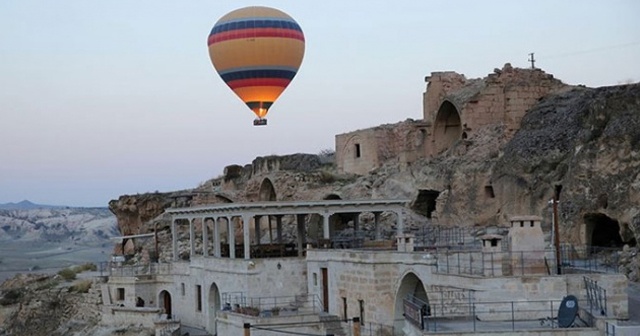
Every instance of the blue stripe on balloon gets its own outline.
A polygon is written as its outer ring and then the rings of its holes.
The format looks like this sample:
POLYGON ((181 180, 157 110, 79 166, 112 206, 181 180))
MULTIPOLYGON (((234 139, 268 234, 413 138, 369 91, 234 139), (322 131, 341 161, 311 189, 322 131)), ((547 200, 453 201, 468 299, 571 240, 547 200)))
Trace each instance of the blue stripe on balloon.
POLYGON ((238 72, 251 71, 263 70, 267 70, 286 71, 296 73, 298 69, 293 67, 283 66, 274 66, 271 65, 267 66, 257 66, 239 67, 227 69, 218 73, 222 76, 223 76, 227 74, 238 72))
POLYGON ((222 79, 226 82, 242 79, 263 78, 283 78, 291 80, 295 77, 297 71, 281 70, 257 69, 255 70, 249 70, 230 72, 221 75, 222 79))
POLYGON ((210 35, 223 32, 242 29, 265 28, 273 28, 290 29, 302 32, 301 27, 295 22, 286 20, 276 19, 254 18, 246 18, 241 20, 233 21, 221 24, 216 24, 212 29, 210 35))

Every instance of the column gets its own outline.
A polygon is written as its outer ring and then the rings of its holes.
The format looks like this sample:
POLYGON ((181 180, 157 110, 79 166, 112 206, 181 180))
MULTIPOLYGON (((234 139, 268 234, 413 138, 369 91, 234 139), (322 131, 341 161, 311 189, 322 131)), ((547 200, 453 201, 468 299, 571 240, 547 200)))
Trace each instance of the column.
POLYGON ((177 236, 177 220, 173 219, 171 224, 172 240, 172 244, 173 260, 176 261, 178 260, 178 255, 177 236))
POLYGON ((303 251, 305 239, 305 214, 297 214, 296 216, 297 230, 297 240, 298 256, 301 257, 303 256, 303 251))
POLYGON ((203 257, 208 257, 208 244, 209 246, 208 237, 208 227, 206 221, 206 217, 204 217, 202 218, 203 242, 203 257))
POLYGON ((403 214, 403 210, 402 208, 395 211, 397 215, 397 234, 403 234, 404 230, 403 214))
POLYGON ((255 215, 254 217, 254 221, 255 239, 256 239, 255 244, 258 245, 260 244, 261 238, 261 232, 260 227, 261 229, 260 221, 262 216, 260 215, 255 215))
POLYGON ((233 217, 225 217, 227 218, 228 228, 228 232, 229 252, 229 256, 231 259, 235 259, 235 226, 233 223, 233 217))
POLYGON ((326 211, 323 217, 323 238, 326 239, 330 239, 330 218, 332 214, 326 211))
POLYGON ((359 230, 359 214, 361 213, 357 213, 353 216, 354 228, 354 235, 357 235, 357 233, 359 230))
POLYGON ((282 242, 282 219, 283 215, 276 215, 277 233, 277 242, 281 244, 282 242))
POLYGON ((213 221, 213 227, 214 241, 213 239, 214 245, 214 257, 219 258, 221 257, 220 238, 218 218, 214 216, 213 221))
POLYGON ((189 221, 190 242, 190 260, 194 260, 193 259, 195 255, 195 239, 194 220, 196 219, 190 218, 189 221))
POLYGON ((242 216, 243 228, 243 234, 244 240, 243 238, 244 252, 244 259, 246 260, 250 259, 250 234, 249 225, 251 217, 250 215, 243 214, 242 216))
POLYGON ((382 234, 381 229, 379 223, 380 216, 381 212, 373 212, 374 216, 374 222, 375 236, 375 240, 382 240, 382 234))

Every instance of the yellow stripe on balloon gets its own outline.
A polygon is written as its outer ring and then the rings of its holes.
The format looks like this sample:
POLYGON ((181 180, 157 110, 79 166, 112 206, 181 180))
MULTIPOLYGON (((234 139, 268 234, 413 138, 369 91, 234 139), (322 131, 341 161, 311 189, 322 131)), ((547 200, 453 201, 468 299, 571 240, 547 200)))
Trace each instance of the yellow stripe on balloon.
POLYGON ((227 21, 244 18, 250 18, 252 17, 263 18, 267 17, 292 19, 290 16, 280 11, 265 7, 249 7, 241 10, 237 10, 229 13, 219 19, 218 23, 223 23, 227 21))
POLYGON ((281 94, 284 90, 284 87, 270 86, 254 86, 248 87, 237 88, 233 90, 244 102, 260 101, 261 102, 274 102, 281 94))
POLYGON ((295 68, 299 67, 302 61, 305 49, 305 45, 303 41, 287 38, 257 38, 252 40, 243 39, 231 40, 213 44, 209 48, 209 52, 210 58, 215 68, 219 72, 223 72, 229 69, 245 67, 266 66, 283 66, 295 68), (263 50, 269 50, 269 53, 261 52, 263 50))

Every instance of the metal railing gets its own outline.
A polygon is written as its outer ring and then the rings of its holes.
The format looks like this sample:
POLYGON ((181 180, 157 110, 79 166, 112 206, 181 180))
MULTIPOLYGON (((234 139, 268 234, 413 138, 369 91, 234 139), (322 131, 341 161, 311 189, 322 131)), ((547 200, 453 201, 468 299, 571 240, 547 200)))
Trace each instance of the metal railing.
POLYGON ((561 253, 561 264, 562 268, 575 272, 585 273, 589 272, 600 273, 619 273, 620 248, 586 247, 575 247, 571 245, 562 245, 560 249, 561 253))
POLYGON ((598 285, 596 281, 585 276, 583 278, 585 286, 587 301, 590 311, 593 315, 594 310, 602 316, 607 316, 607 298, 606 289, 598 285))
POLYGON ((607 320, 605 323, 605 336, 616 336, 616 326, 612 324, 610 324, 607 320))
POLYGON ((109 276, 114 277, 131 277, 149 275, 165 275, 172 274, 172 263, 152 263, 137 265, 123 265, 119 266, 112 263, 107 266, 107 271, 109 276))
POLYGON ((302 295, 286 296, 260 297, 248 297, 242 292, 230 292, 228 293, 222 293, 222 297, 223 305, 222 310, 226 310, 245 315, 266 317, 316 314, 323 311, 323 306, 320 299, 317 295, 306 294, 302 295))
MULTIPOLYGON (((459 332, 464 331, 489 331, 508 330, 553 329, 558 328, 557 314, 562 300, 542 300, 538 301, 506 301, 484 302, 473 302, 469 304, 463 304, 449 303, 447 308, 462 312, 467 311, 466 315, 441 315, 442 308, 435 305, 431 306, 429 315, 424 316, 424 330, 431 332, 442 332, 455 330, 459 332)), ((587 325, 576 316, 575 325, 587 325)))
POLYGON ((498 252, 486 252, 481 250, 463 251, 447 249, 437 249, 436 252, 437 263, 436 272, 445 274, 466 275, 485 277, 500 276, 508 276, 542 274, 550 275, 556 273, 554 250, 528 251, 498 252))

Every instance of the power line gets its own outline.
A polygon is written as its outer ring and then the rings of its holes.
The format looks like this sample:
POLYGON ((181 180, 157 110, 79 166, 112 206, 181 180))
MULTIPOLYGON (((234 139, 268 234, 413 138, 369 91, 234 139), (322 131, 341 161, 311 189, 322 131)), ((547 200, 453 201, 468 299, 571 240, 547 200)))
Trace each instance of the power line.
POLYGON ((640 41, 629 42, 631 43, 607 46, 579 51, 550 55, 547 56, 543 55, 542 57, 538 56, 538 59, 542 58, 546 60, 551 59, 560 58, 579 55, 608 50, 624 48, 633 46, 640 45, 640 41))

